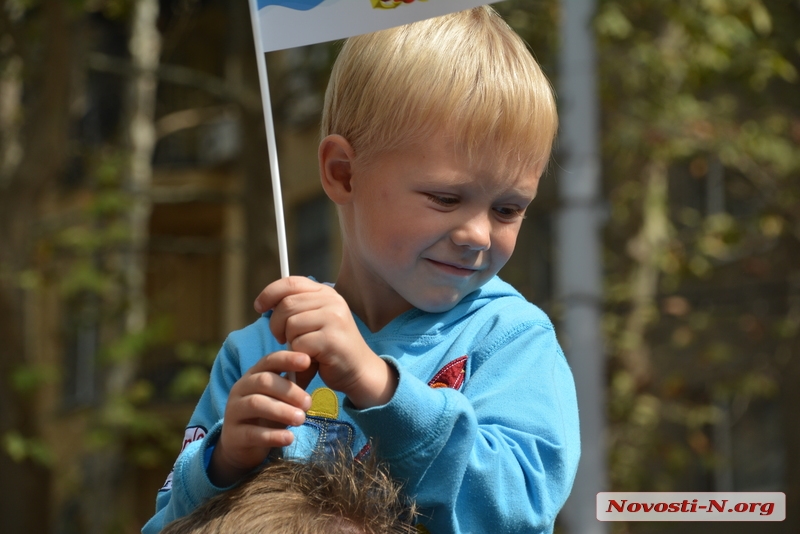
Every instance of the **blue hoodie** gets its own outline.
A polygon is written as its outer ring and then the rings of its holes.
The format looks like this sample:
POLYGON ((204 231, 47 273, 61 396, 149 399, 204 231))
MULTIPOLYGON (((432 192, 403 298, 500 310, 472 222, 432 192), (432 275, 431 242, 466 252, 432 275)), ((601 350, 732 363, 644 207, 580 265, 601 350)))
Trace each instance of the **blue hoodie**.
MULTIPOLYGON (((369 453, 368 438, 395 478, 401 481, 422 511, 420 522, 433 534, 501 532, 506 533, 552 533, 556 516, 569 494, 577 467, 580 448, 576 393, 573 378, 548 317, 497 276, 445 313, 431 314, 412 308, 374 334, 355 316, 356 323, 368 346, 398 370, 400 383, 388 404, 359 411, 340 393, 331 392, 317 376, 308 387, 313 402, 304 425, 293 429, 296 441, 284 450, 284 456, 307 457, 313 451, 348 445, 356 456, 369 453)), ((190 512, 207 499, 227 490, 210 483, 206 470, 213 446, 219 437, 227 396, 234 383, 263 356, 282 348, 269 331, 269 317, 267 313, 250 326, 230 334, 215 361, 209 383, 189 423, 182 452, 157 499, 157 514, 143 527, 144 534, 157 533, 167 523, 190 512)))

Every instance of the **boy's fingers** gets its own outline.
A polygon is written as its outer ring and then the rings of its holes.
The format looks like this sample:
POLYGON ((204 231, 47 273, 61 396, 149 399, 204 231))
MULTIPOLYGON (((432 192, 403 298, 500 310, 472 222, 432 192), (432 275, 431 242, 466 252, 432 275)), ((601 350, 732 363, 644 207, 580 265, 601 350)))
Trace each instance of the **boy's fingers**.
POLYGON ((300 372, 306 370, 311 363, 310 357, 306 353, 285 350, 281 350, 264 356, 249 369, 246 374, 254 374, 264 372, 270 372, 279 374, 288 371, 300 372))
POLYGON ((253 365, 234 387, 238 395, 242 398, 255 394, 268 397, 272 397, 302 410, 306 410, 310 405, 310 395, 303 389, 280 375, 285 372, 290 371, 302 373, 311 367, 311 359, 307 354, 288 351, 278 351, 263 358, 253 365))
POLYGON ((293 442, 293 433, 284 427, 271 427, 253 424, 239 426, 230 434, 226 436, 228 445, 223 442, 224 437, 219 444, 224 446, 223 456, 227 457, 227 463, 239 469, 250 469, 261 462, 271 448, 285 446, 293 442), (240 456, 242 452, 248 457, 253 457, 249 460, 242 460, 240 456), (251 449, 263 449, 263 451, 254 453, 251 449), (239 447, 234 444, 248 444, 244 447, 239 447), (232 455, 231 451, 239 451, 239 454, 232 455))
POLYGON ((291 347, 293 351, 302 352, 306 352, 294 346, 294 339, 308 333, 320 330, 326 325, 327 316, 323 313, 319 313, 319 307, 309 303, 308 309, 298 312, 294 310, 284 309, 283 304, 281 304, 276 308, 270 321, 270 329, 274 336, 280 341, 292 343, 291 347))
POLYGON ((278 280, 270 284, 259 294, 254 303, 255 310, 259 313, 263 313, 273 308, 284 298, 289 295, 305 292, 314 291, 319 289, 320 284, 305 277, 295 276, 289 276, 278 280))
POLYGON ((327 335, 319 330, 314 330, 296 337, 292 339, 292 346, 313 358, 318 358, 324 353, 326 348, 329 344, 327 335))
POLYGON ((269 329, 279 342, 284 343, 309 330, 321 328, 324 323, 318 319, 312 322, 314 316, 311 312, 318 311, 322 308, 322 304, 315 294, 308 293, 290 295, 283 299, 273 308, 273 312, 269 322, 269 329))
POLYGON ((281 447, 290 445, 294 438, 292 432, 284 428, 273 428, 265 426, 255 425, 249 425, 242 428, 245 441, 255 446, 263 447, 267 449, 275 447, 281 447))
POLYGON ((240 407, 237 418, 241 421, 260 421, 264 422, 257 425, 244 425, 247 426, 263 426, 274 427, 297 426, 302 425, 305 420, 305 414, 304 410, 273 397, 259 394, 251 394, 239 399, 240 407))
POLYGON ((286 378, 274 373, 257 373, 249 378, 249 383, 244 389, 242 397, 246 397, 249 395, 256 395, 275 399, 303 410, 307 409, 310 404, 310 396, 301 388, 286 378))

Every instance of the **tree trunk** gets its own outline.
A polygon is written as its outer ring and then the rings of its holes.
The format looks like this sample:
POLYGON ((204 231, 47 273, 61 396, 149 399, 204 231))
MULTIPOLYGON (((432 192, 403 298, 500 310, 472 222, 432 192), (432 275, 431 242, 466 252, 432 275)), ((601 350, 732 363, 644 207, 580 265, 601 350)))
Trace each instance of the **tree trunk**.
MULTIPOLYGON (((57 186, 59 174, 64 167, 67 143, 68 108, 70 80, 70 28, 63 0, 47 0, 41 8, 44 59, 41 63, 28 60, 20 49, 33 44, 17 42, 11 52, 17 65, 26 75, 24 84, 19 80, 5 80, 1 97, 4 115, 20 113, 22 90, 26 97, 25 122, 19 130, 20 137, 15 139, 4 124, 2 173, 0 177, 0 381, 0 440, 4 443, 9 431, 28 439, 38 436, 37 420, 32 399, 15 392, 10 382, 11 372, 28 361, 24 335, 26 318, 25 309, 26 292, 19 284, 20 275, 31 266, 31 252, 40 199, 45 192, 57 186), (9 160, 8 147, 14 147, 9 160)), ((14 461, 3 448, 0 452, 0 511, 5 532, 49 532, 49 469, 29 459, 14 461), (32 501, 41 505, 31 507, 32 501)), ((39 23, 37 19, 18 24, 39 23)))
MULTIPOLYGON (((138 336, 144 333, 147 323, 147 307, 145 281, 151 207, 150 193, 152 177, 152 161, 156 138, 154 122, 155 104, 158 83, 156 74, 161 55, 161 38, 157 25, 159 10, 159 0, 137 0, 133 12, 129 45, 134 72, 130 80, 130 97, 125 125, 128 133, 129 162, 126 186, 132 200, 128 217, 130 236, 129 248, 122 263, 126 309, 123 328, 123 336, 138 336)), ((130 467, 126 461, 124 442, 115 440, 103 450, 90 453, 85 464, 86 490, 83 506, 89 534, 104 534, 121 526, 132 514, 126 500, 123 481, 130 476, 130 467)), ((115 361, 106 370, 103 388, 104 397, 99 420, 101 425, 114 425, 114 421, 106 421, 102 410, 112 410, 120 403, 125 403, 124 396, 135 379, 140 354, 133 354, 121 361, 115 361)))
POLYGON ((645 186, 642 210, 642 225, 638 233, 628 244, 628 252, 637 263, 631 279, 631 310, 628 315, 622 341, 621 359, 624 367, 632 376, 637 386, 644 386, 651 378, 651 364, 648 346, 645 341, 646 328, 657 318, 655 299, 657 294, 660 269, 659 265, 668 245, 670 224, 667 213, 667 168, 662 162, 652 161, 645 170, 645 186))

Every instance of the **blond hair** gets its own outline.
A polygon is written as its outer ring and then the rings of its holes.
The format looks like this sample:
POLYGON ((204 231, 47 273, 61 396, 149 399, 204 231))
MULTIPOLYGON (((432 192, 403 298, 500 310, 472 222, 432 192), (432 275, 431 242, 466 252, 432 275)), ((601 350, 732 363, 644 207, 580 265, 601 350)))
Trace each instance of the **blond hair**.
POLYGON ((471 159, 489 154, 498 162, 505 161, 516 167, 538 166, 543 169, 549 157, 558 122, 552 88, 522 39, 488 5, 469 10, 348 39, 335 63, 326 93, 321 129, 322 137, 338 133, 350 142, 357 158, 367 158, 394 148, 412 145, 437 134, 449 134, 471 159))
POLYGON ((386 469, 372 458, 361 463, 342 453, 332 458, 313 457, 306 461, 273 460, 252 477, 235 488, 209 500, 190 514, 167 525, 161 534, 349 534, 417 534, 413 521, 416 514, 414 505, 405 500, 398 485, 389 476, 386 469))

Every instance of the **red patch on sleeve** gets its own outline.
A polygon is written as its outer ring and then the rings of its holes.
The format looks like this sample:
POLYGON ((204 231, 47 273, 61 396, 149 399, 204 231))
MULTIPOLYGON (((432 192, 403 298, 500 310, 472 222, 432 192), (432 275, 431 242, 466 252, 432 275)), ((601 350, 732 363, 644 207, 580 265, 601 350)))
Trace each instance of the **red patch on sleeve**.
POLYGON ((451 388, 457 390, 462 386, 465 378, 465 368, 468 356, 464 355, 452 361, 446 365, 438 372, 434 376, 427 384, 433 388, 451 388))

